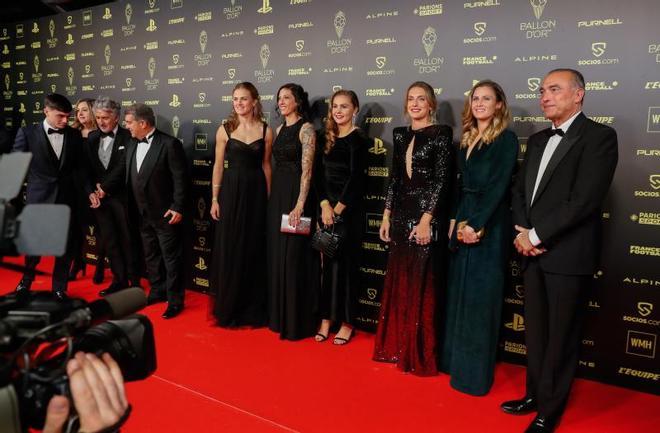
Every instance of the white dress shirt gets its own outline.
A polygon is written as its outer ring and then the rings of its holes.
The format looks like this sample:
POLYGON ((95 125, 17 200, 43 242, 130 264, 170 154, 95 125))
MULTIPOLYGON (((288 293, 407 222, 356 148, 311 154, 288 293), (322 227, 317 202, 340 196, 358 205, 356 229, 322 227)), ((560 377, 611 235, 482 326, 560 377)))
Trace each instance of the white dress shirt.
POLYGON ((57 128, 53 128, 51 125, 50 126, 45 118, 43 122, 43 127, 46 134, 48 138, 49 142, 55 153, 58 159, 60 159, 62 151, 63 145, 64 135, 58 133, 48 134, 48 129, 53 129, 57 130, 57 128))
POLYGON ((154 127, 146 136, 148 142, 139 142, 136 152, 136 167, 139 174, 139 172, 142 164, 151 145, 153 137, 155 131, 154 127))
MULTIPOLYGON (((555 134, 549 138, 543 153, 536 179, 531 201, 531 204, 533 204, 540 182, 548 165, 549 162, 563 137, 555 134)), ((561 129, 565 134, 575 119, 582 111, 579 111, 558 127, 552 129, 561 129)), ((532 228, 529 233, 530 242, 535 246, 537 246, 542 243, 534 228, 532 228)))

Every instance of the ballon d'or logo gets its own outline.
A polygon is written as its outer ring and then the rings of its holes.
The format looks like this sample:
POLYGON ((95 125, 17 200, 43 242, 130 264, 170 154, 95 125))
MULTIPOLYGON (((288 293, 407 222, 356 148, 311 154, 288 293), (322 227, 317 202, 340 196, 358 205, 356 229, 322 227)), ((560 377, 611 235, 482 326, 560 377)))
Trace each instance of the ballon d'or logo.
POLYGON ((261 60, 263 70, 267 67, 269 58, 271 53, 268 44, 265 44, 261 46, 259 53, 260 58, 261 60))
POLYGON ((422 37, 422 43, 424 47, 427 57, 430 56, 433 51, 435 45, 437 41, 437 34, 434 28, 429 26, 425 30, 422 37))
POLYGON ((343 11, 339 10, 335 15, 333 22, 338 39, 341 39, 344 29, 346 25, 346 17, 343 11))
POLYGON ((543 13, 545 7, 547 3, 547 0, 530 0, 530 3, 533 9, 536 18, 538 21, 541 17, 543 13))

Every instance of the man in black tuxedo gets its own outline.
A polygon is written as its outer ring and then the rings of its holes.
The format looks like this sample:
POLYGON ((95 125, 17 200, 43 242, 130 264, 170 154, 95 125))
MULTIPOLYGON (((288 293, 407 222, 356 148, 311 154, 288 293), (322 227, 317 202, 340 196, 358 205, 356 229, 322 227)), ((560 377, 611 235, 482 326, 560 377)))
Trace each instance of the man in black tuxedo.
POLYGON ((513 188, 512 204, 515 227, 518 233, 513 245, 523 256, 523 272, 525 292, 525 336, 528 360, 525 398, 502 403, 502 411, 514 414, 539 412, 525 432, 552 432, 558 423, 567 401, 578 362, 585 295, 597 269, 601 243, 601 206, 611 184, 618 158, 616 131, 589 119, 581 112, 585 89, 583 74, 571 69, 556 69, 547 74, 542 84, 540 102, 544 114, 552 123, 552 127, 529 137, 525 157, 513 188))
POLYGON ((89 134, 87 146, 84 146, 85 166, 85 181, 84 186, 99 225, 101 234, 113 275, 113 280, 110 286, 99 293, 104 296, 130 286, 139 286, 139 272, 132 246, 126 206, 125 163, 127 146, 132 140, 130 132, 119 125, 120 104, 106 97, 99 97, 92 106, 98 128, 89 134))
POLYGON ((186 194, 187 170, 186 160, 182 145, 179 140, 156 129, 154 111, 144 104, 135 104, 125 109, 125 125, 134 139, 129 146, 126 153, 126 182, 129 192, 130 202, 139 215, 141 236, 143 244, 146 265, 151 288, 148 300, 149 304, 167 300, 168 306, 162 317, 168 319, 177 316, 183 308, 184 291, 182 275, 182 222, 186 194))
MULTIPOLYGON (((18 132, 13 145, 13 152, 32 152, 32 159, 27 177, 26 204, 48 203, 68 205, 72 209, 71 216, 75 216, 76 190, 76 181, 78 177, 79 157, 82 145, 82 138, 79 131, 68 126, 68 119, 72 109, 71 103, 63 96, 55 93, 45 96, 44 105, 45 118, 42 122, 21 128, 18 132)), ((52 277, 52 290, 59 299, 65 299, 68 280, 68 273, 72 256, 72 234, 74 225, 70 222, 68 243, 64 256, 56 257, 52 277)), ((35 276, 35 270, 40 260, 40 256, 25 256, 25 273, 16 288, 17 292, 29 291, 35 276)))

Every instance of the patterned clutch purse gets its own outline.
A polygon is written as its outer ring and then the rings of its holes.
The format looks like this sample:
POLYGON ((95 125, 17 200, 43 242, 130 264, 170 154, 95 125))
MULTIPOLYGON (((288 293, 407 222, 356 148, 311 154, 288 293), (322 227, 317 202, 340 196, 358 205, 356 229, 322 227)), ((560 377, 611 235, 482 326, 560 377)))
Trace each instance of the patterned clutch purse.
POLYGON ((301 217, 298 226, 294 227, 289 224, 289 214, 282 214, 281 221, 280 232, 285 233, 294 234, 309 235, 311 230, 311 217, 301 217))

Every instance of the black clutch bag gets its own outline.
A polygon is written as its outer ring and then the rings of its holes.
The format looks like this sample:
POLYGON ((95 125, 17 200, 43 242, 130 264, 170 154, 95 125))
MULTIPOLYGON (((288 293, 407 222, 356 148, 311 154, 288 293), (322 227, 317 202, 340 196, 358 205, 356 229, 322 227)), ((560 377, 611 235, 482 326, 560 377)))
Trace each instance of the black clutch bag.
POLYGON ((312 237, 311 242, 311 247, 320 252, 325 256, 331 259, 335 257, 340 249, 343 241, 343 236, 339 231, 335 231, 336 223, 329 227, 319 227, 312 237))

